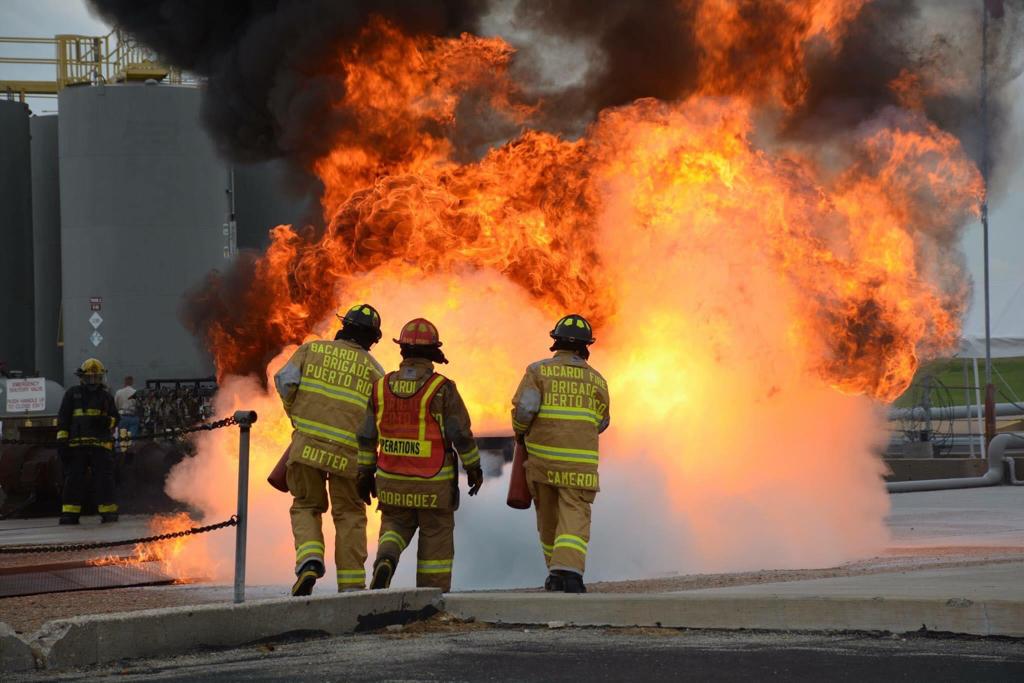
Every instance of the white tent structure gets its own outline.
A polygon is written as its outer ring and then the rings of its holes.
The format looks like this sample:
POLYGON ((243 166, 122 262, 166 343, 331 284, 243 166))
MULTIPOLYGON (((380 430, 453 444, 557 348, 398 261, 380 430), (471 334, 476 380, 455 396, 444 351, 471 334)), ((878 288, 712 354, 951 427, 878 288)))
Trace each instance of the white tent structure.
MULTIPOLYGON (((1012 291, 992 291, 991 321, 991 358, 1024 357, 1024 254, 1022 252, 1019 266, 1020 281, 1012 291)), ((985 335, 983 309, 979 315, 969 316, 957 357, 975 359, 985 359, 985 335)), ((976 287, 980 295, 980 281, 976 280, 976 287)), ((980 308, 984 304, 979 302, 976 308, 980 308)))

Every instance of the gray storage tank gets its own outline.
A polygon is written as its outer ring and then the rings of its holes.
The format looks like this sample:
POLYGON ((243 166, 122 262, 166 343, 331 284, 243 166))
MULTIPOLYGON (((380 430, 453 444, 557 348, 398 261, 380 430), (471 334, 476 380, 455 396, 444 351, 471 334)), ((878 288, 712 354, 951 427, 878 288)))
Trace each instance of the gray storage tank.
POLYGON ((63 380, 60 318, 61 304, 60 203, 58 155, 58 119, 56 115, 34 116, 30 118, 34 285, 34 307, 35 367, 43 377, 59 382, 63 380))
POLYGON ((28 376, 34 369, 32 210, 29 123, 29 110, 25 104, 7 100, 0 100, 0 232, 0 362, 12 370, 22 370, 28 376))
POLYGON ((199 123, 200 91, 195 88, 148 83, 67 88, 59 94, 59 125, 61 232, 65 385, 74 383, 73 372, 86 357, 95 356, 107 364, 111 386, 120 386, 124 375, 133 374, 137 385, 147 379, 205 377, 214 371, 209 356, 183 327, 178 317, 184 291, 199 283, 210 269, 222 267, 235 249, 223 228, 227 215, 228 172, 199 123))

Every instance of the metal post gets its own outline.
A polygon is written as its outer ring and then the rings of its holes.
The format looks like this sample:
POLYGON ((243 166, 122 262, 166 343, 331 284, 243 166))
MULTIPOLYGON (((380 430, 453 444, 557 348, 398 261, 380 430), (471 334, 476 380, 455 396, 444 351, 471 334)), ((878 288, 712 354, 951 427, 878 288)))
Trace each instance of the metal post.
POLYGON ((244 602, 245 582, 245 565, 246 557, 248 490, 250 433, 252 423, 256 423, 257 417, 256 411, 237 411, 234 417, 239 426, 239 464, 237 506, 236 547, 235 560, 234 589, 234 603, 240 603, 244 602))
POLYGON ((989 290, 990 286, 989 259, 988 191, 989 175, 989 158, 988 89, 987 66, 989 12, 988 2, 982 2, 982 38, 980 106, 981 122, 981 173, 983 184, 983 195, 980 215, 983 234, 984 312, 985 326, 985 387, 991 386, 991 328, 989 290))
POLYGON ((975 405, 979 444, 979 457, 985 458, 987 453, 984 428, 983 423, 983 416, 978 365, 978 359, 974 357, 973 361, 975 392, 975 405))

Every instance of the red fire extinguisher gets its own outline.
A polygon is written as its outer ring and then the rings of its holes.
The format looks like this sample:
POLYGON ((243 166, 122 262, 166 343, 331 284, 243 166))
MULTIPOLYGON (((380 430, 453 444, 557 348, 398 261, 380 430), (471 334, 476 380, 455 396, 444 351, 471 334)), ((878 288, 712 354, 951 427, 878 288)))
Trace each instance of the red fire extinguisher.
POLYGON ((531 496, 527 486, 525 469, 526 453, 525 445, 522 437, 517 437, 516 440, 507 500, 507 505, 515 509, 528 509, 531 505, 531 496))
POLYGON ((290 445, 284 452, 267 479, 268 483, 274 488, 285 493, 289 491, 287 484, 286 477, 287 464, 290 451, 290 445))

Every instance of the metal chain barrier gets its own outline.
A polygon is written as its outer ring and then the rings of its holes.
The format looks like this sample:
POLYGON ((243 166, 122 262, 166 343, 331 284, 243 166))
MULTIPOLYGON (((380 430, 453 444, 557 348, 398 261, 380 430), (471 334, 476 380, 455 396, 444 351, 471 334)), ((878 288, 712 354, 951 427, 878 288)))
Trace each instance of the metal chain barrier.
POLYGON ((119 541, 41 546, 0 546, 0 554, 18 554, 68 552, 99 549, 151 543, 214 531, 219 529, 238 525, 238 515, 232 515, 228 520, 215 524, 152 536, 119 541))
MULTIPOLYGON (((184 435, 205 431, 210 431, 238 424, 234 416, 230 416, 213 422, 197 424, 191 427, 172 429, 166 429, 162 431, 139 435, 131 438, 131 442, 165 439, 169 440, 184 435)), ((51 447, 56 447, 61 444, 55 441, 49 442, 5 438, 0 440, 0 445, 29 445, 51 447)))

